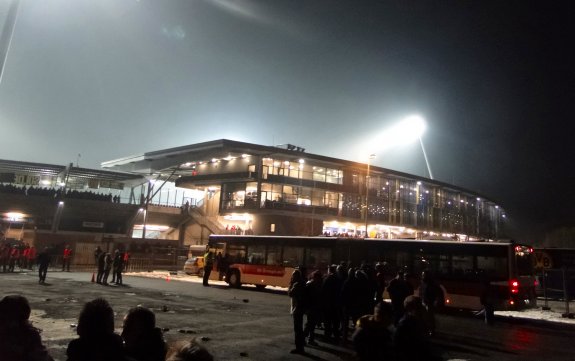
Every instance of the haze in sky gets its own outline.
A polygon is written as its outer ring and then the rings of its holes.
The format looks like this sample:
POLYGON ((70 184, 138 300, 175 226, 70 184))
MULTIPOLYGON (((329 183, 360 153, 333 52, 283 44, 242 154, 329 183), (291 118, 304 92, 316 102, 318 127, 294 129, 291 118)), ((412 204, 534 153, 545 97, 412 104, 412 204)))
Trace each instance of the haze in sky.
MULTIPOLYGON (((143 0, 21 0, 16 24, 0 88, 1 159, 63 164, 72 163, 98 169, 101 162, 130 155, 222 138, 267 145, 290 143, 306 148, 306 152, 363 162, 371 152, 377 154, 372 164, 422 176, 428 175, 419 143, 365 150, 366 141, 411 114, 425 117, 428 127, 422 138, 435 179, 476 191, 500 203, 507 211, 510 224, 520 237, 541 237, 545 229, 573 223, 574 181, 572 136, 566 130, 574 111, 573 22, 569 20, 569 1, 535 5, 522 2, 457 1, 177 0, 165 1, 143 0)), ((0 24, 4 24, 10 0, 1 0, 0 24)))

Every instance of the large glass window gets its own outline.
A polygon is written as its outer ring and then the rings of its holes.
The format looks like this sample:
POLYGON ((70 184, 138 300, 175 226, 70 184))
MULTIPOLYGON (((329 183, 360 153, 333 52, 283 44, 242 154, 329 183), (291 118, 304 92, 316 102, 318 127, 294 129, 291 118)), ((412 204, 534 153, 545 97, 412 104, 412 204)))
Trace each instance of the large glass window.
POLYGON ((250 264, 265 264, 265 245, 250 245, 248 248, 248 252, 247 263, 250 264))
POLYGON ((280 266, 282 265, 281 258, 281 246, 277 245, 268 245, 267 249, 266 260, 266 265, 273 265, 280 266))
POLYGON ((326 180, 326 169, 322 167, 318 167, 314 166, 313 169, 313 180, 321 182, 325 182, 326 180))
POLYGON ((283 254, 283 265, 287 267, 296 267, 301 266, 304 262, 304 247, 291 247, 287 246, 289 247, 284 247, 283 254))
POLYGON ((246 260, 246 246, 240 245, 228 245, 226 249, 226 254, 227 252, 229 262, 234 263, 244 263, 246 260))
POLYGON ((506 257, 489 257, 477 256, 477 270, 479 274, 487 276, 491 279, 507 279, 508 271, 508 263, 506 257))
POLYGON ((339 193, 331 192, 327 191, 326 190, 325 195, 324 205, 330 208, 338 208, 338 203, 340 198, 341 198, 339 193))
POLYGON ((335 169, 328 169, 330 168, 326 169, 326 183, 342 184, 343 176, 343 171, 335 169))
POLYGON ((473 258, 475 258, 471 255, 452 255, 452 274, 457 277, 462 277, 460 278, 468 277, 474 273, 473 258))
POLYGON ((307 254, 306 265, 308 269, 312 269, 325 270, 331 263, 331 250, 328 248, 308 248, 306 254, 307 254))

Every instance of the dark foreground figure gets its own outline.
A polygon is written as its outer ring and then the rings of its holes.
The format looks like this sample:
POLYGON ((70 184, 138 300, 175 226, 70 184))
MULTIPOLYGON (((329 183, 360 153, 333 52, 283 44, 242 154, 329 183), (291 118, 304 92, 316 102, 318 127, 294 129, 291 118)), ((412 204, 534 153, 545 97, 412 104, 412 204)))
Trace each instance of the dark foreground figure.
POLYGON ((77 331, 79 338, 71 341, 68 345, 67 351, 68 361, 98 361, 102 360, 117 361, 126 361, 122 338, 114 332, 114 313, 111 307, 106 300, 99 298, 85 304, 83 309, 80 314, 78 322, 77 331))
POLYGON ((31 313, 31 309, 26 298, 18 295, 10 295, 3 298, 0 302, 0 360, 5 361, 53 361, 42 342, 39 330, 33 327, 28 320, 31 313))

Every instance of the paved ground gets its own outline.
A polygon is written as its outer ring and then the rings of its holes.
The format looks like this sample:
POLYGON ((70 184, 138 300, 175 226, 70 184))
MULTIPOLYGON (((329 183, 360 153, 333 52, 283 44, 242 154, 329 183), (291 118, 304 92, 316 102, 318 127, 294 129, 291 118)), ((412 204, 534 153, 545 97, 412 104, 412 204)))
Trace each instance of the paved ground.
MULTIPOLYGON (((153 309, 156 313, 159 327, 163 328, 166 340, 172 341, 196 337, 220 360, 302 360, 306 358, 316 360, 353 360, 353 352, 350 348, 321 341, 319 347, 310 348, 307 356, 290 355, 288 351, 293 347, 293 334, 289 312, 289 300, 282 289, 267 289, 259 292, 249 288, 237 290, 229 288, 222 282, 212 282, 213 286, 206 288, 201 286, 201 280, 195 276, 173 275, 166 272, 157 272, 125 275, 126 286, 121 287, 101 286, 91 282, 91 273, 71 272, 49 272, 47 285, 38 285, 36 273, 0 274, 0 296, 17 293, 25 295, 29 299, 33 309, 32 319, 35 326, 43 330, 42 337, 56 361, 65 361, 65 350, 69 341, 76 337, 75 328, 80 310, 84 303, 97 297, 103 297, 109 300, 116 313, 116 326, 120 332, 121 320, 129 308, 140 304, 153 309)), ((552 309, 546 312, 541 309, 510 313, 497 312, 498 320, 508 323, 552 324, 563 323, 575 325, 575 320, 561 317, 565 310, 565 304, 560 302, 548 302, 552 309)), ((461 340, 451 341, 461 333, 450 326, 455 335, 446 335, 443 340, 447 359, 464 359, 465 352, 448 344, 453 343, 461 344, 461 340)), ((468 322, 471 328, 478 327, 482 322, 468 318, 445 320, 455 325, 468 322)), ((488 354, 482 358, 473 359, 490 359, 488 354)))

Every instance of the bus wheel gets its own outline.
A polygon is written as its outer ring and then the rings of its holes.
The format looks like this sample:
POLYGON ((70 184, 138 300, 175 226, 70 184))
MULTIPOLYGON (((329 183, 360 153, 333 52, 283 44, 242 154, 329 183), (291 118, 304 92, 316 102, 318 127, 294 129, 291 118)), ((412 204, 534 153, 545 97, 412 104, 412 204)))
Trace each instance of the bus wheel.
POLYGON ((238 271, 233 271, 229 273, 228 282, 231 287, 237 288, 241 287, 240 276, 238 271))
POLYGON ((264 285, 258 284, 257 286, 256 284, 256 289, 258 290, 262 290, 266 288, 266 285, 264 285))

